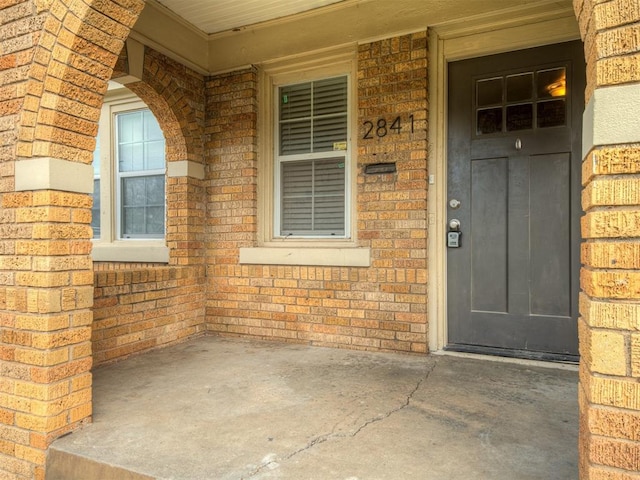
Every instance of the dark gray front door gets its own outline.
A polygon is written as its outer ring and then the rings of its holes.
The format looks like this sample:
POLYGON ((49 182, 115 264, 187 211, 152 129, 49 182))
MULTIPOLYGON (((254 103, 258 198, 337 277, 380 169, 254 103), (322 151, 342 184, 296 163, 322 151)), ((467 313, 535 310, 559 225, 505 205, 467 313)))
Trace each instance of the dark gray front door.
POLYGON ((570 358, 577 355, 577 309, 578 303, 581 136, 585 71, 581 42, 566 43, 451 63, 449 67, 448 149, 448 188, 447 209, 448 221, 460 220, 460 248, 447 247, 448 349, 540 358, 570 358))

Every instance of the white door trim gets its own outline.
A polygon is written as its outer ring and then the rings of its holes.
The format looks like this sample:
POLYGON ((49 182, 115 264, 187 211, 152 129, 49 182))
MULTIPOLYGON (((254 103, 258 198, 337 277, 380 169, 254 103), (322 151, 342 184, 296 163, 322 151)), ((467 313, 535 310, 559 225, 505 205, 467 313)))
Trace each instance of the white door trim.
POLYGON ((447 294, 446 290, 447 274, 445 238, 447 177, 446 145, 447 141, 447 63, 452 61, 572 40, 580 38, 578 25, 570 2, 560 5, 554 3, 533 12, 529 8, 518 11, 501 12, 495 16, 450 23, 429 29, 430 58, 429 81, 430 110, 429 115, 429 139, 428 244, 428 310, 429 350, 435 352, 442 350, 447 343, 447 294))

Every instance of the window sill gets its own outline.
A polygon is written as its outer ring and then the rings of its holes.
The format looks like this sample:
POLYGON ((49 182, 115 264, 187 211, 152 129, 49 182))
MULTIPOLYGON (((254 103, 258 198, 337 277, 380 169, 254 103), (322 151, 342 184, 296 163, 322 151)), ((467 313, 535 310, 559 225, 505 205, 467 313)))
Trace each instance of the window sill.
POLYGON ((322 266, 355 267, 370 267, 370 248, 325 248, 303 247, 256 247, 254 248, 240 248, 240 264, 277 265, 322 266))
POLYGON ((126 241, 110 243, 104 243, 94 242, 92 252, 92 260, 97 261, 126 262, 138 262, 165 263, 169 263, 169 250, 167 246, 160 242, 134 241, 126 241))

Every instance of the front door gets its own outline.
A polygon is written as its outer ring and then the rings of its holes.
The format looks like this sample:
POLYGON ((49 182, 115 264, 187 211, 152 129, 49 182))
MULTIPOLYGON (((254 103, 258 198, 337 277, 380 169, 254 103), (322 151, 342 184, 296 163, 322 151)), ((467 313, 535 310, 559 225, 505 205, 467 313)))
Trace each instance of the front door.
POLYGON ((447 248, 448 349, 533 358, 576 359, 578 354, 577 335, 580 216, 581 121, 584 103, 584 60, 581 42, 577 41, 451 63, 449 69, 447 216, 448 225, 447 248))

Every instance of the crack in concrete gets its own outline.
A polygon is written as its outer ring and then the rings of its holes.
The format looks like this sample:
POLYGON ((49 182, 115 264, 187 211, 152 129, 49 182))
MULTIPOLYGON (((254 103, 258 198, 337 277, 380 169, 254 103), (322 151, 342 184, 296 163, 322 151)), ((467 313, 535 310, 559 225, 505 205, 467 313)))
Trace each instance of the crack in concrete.
MULTIPOLYGON (((318 436, 312 440, 303 447, 283 457, 281 461, 287 461, 299 454, 325 442, 334 438, 354 438, 364 429, 373 424, 384 420, 409 406, 412 399, 415 394, 428 379, 435 369, 437 365, 437 359, 433 364, 419 380, 414 387, 408 394, 404 402, 397 407, 383 414, 377 416, 366 421, 353 432, 348 434, 334 432, 338 425, 335 424, 331 432, 318 436)), ((272 460, 271 461, 261 464, 246 477, 242 477, 242 480, 252 478, 271 465, 278 463, 272 460)))
POLYGON ((353 433, 348 436, 352 437, 352 438, 356 436, 364 429, 370 425, 386 419, 392 415, 408 407, 412 399, 415 394, 420 388, 424 382, 428 380, 429 377, 434 370, 437 364, 437 361, 434 361, 433 365, 429 368, 423 377, 419 380, 414 388, 407 396, 405 401, 398 407, 386 413, 373 418, 369 420, 362 425, 353 433))

